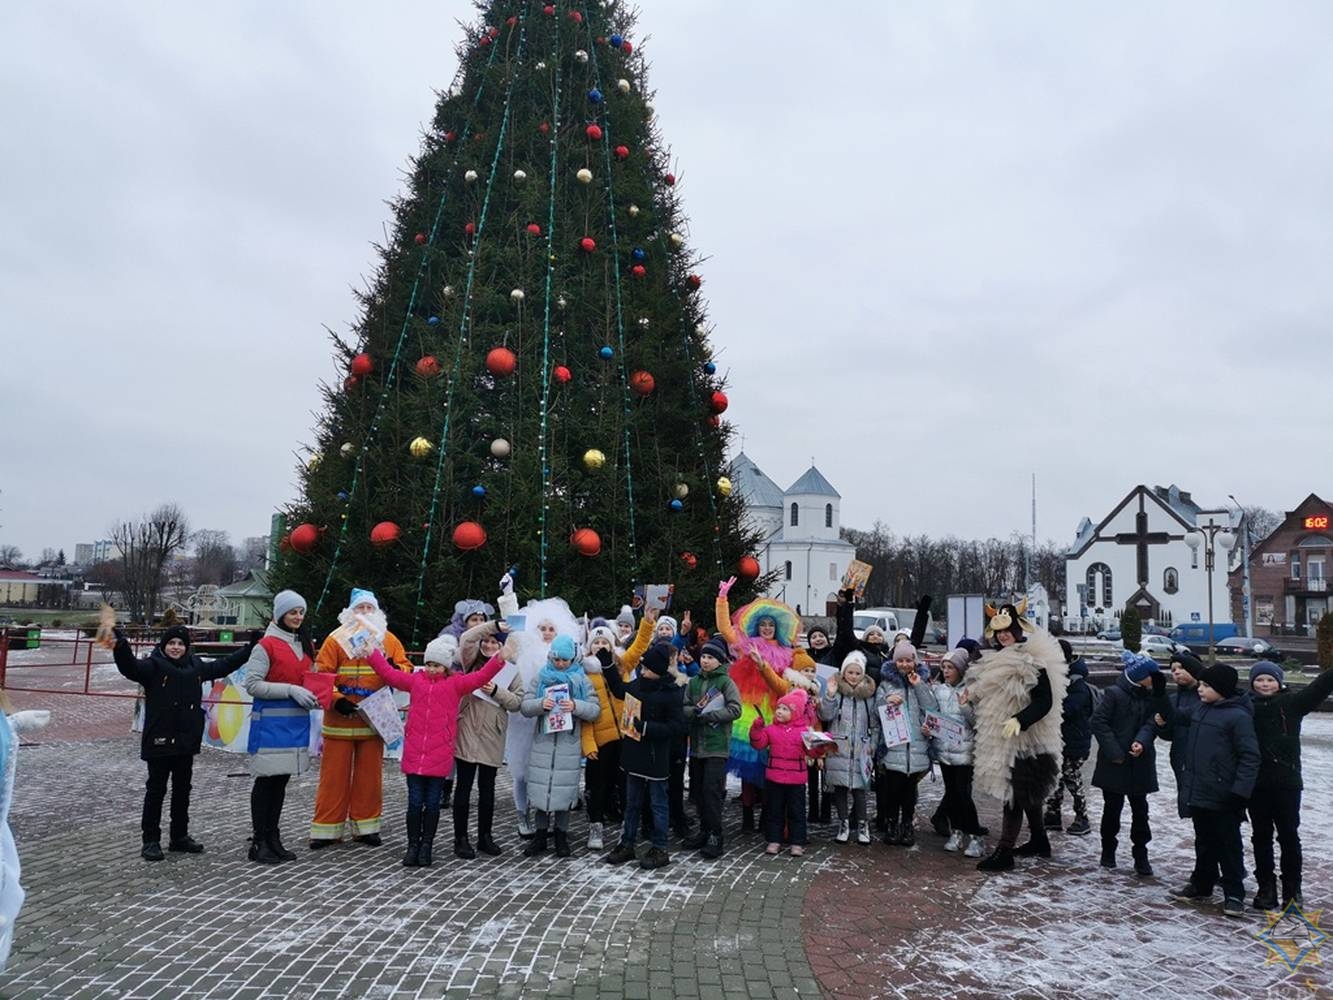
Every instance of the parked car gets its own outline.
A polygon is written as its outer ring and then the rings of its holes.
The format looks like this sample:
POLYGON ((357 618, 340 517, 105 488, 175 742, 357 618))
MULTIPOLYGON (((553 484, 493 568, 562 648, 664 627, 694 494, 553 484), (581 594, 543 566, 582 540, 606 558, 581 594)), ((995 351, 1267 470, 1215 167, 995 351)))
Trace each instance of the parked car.
POLYGON ((1169 636, 1169 629, 1152 623, 1145 623, 1141 625, 1141 632, 1144 636, 1149 635, 1169 636))
POLYGON ((1097 639, 1116 642, 1121 640, 1121 632, 1119 628, 1105 629, 1097 633, 1096 637, 1097 639))
POLYGON ((1281 653, 1272 643, 1262 638, 1254 637, 1233 636, 1222 640, 1216 641, 1214 645, 1217 653, 1225 655, 1243 656, 1281 660, 1281 653))
MULTIPOLYGON (((1206 646, 1209 641, 1210 626, 1206 623, 1200 622, 1192 622, 1175 626, 1170 633, 1170 637, 1178 642, 1187 643, 1193 647, 1201 645, 1206 646)), ((1238 635, 1238 629, 1236 625, 1231 623, 1214 623, 1212 627, 1212 635, 1215 642, 1238 635)))
POLYGON ((865 630, 872 626, 877 626, 885 633, 886 641, 892 642, 893 637, 899 629, 899 621, 893 609, 881 608, 858 610, 853 615, 853 634, 859 640, 863 638, 865 630))
POLYGON ((1141 652, 1151 656, 1164 656, 1168 657, 1174 653, 1180 651, 1189 652, 1189 647, 1185 644, 1176 642, 1164 635, 1152 634, 1142 636, 1141 643, 1141 652))

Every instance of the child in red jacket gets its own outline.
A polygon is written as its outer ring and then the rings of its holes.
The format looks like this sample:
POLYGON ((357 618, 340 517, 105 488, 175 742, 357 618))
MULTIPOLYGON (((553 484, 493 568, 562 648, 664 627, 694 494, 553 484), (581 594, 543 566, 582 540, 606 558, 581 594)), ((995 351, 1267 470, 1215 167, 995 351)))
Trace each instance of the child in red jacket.
POLYGON ((445 781, 454 769, 454 746, 460 701, 488 683, 517 655, 513 639, 481 669, 467 674, 450 672, 456 645, 437 638, 426 646, 424 669, 410 673, 398 670, 377 650, 367 660, 385 684, 409 692, 411 697, 405 731, 401 766, 406 778, 408 790, 407 826, 408 847, 402 862, 406 867, 431 866, 433 842, 437 830, 445 781))
POLYGON ((769 751, 764 794, 767 843, 766 854, 773 855, 780 853, 784 825, 790 833, 791 856, 801 856, 807 840, 805 805, 805 788, 807 780, 807 753, 802 734, 808 727, 805 713, 807 694, 803 689, 796 688, 778 700, 772 724, 764 725, 762 716, 755 718, 750 731, 750 744, 757 749, 769 751))

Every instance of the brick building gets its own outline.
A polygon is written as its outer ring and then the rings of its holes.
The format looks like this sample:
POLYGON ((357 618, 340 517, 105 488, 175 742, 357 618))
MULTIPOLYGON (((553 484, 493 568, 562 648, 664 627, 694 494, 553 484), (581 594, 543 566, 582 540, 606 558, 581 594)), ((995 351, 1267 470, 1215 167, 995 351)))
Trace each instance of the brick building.
MULTIPOLYGON (((1319 619, 1333 607, 1330 597, 1329 579, 1333 574, 1333 505, 1312 493, 1286 516, 1281 525, 1253 548, 1250 558, 1250 580, 1256 635, 1311 634, 1319 619)), ((1243 567, 1236 567, 1228 576, 1233 617, 1243 621, 1243 567)))

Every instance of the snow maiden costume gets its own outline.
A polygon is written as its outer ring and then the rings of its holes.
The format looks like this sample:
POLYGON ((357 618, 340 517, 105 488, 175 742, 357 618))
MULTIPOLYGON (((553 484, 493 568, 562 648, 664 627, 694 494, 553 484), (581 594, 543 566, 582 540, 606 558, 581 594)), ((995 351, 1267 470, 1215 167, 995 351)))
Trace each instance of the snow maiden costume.
POLYGON ((968 673, 967 692, 975 713, 974 790, 1003 801, 1003 826, 997 849, 977 866, 984 871, 1011 870, 1014 856, 1050 856, 1050 846, 1043 827, 1043 807, 1059 776, 1062 752, 1061 713, 1052 711, 1054 705, 1062 704, 1068 684, 1067 664, 1055 639, 1023 618, 1025 601, 1016 606, 1007 603, 997 611, 989 607, 986 635, 997 643, 968 673), (1029 823, 1031 839, 1021 847, 1015 848, 1025 814, 1029 823))
POLYGON ((766 722, 772 719, 777 700, 760 667, 749 654, 753 651, 780 677, 792 664, 793 652, 800 625, 799 615, 786 604, 769 599, 757 599, 732 614, 729 607, 728 594, 735 577, 721 583, 715 608, 717 629, 729 646, 734 659, 728 673, 739 692, 742 704, 741 716, 733 723, 727 771, 742 779, 743 831, 754 830, 753 808, 761 797, 765 779, 766 754, 750 745, 750 731, 755 719, 762 715, 766 722))

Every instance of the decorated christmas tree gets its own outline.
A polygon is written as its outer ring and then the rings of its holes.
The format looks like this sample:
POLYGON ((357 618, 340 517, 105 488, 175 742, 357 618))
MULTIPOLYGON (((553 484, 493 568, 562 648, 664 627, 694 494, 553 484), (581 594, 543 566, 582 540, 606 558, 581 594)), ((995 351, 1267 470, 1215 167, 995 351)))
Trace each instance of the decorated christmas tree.
POLYGON ((713 359, 697 261, 688 246, 667 150, 655 128, 629 12, 619 3, 548 4, 494 0, 460 47, 456 81, 440 98, 404 195, 393 204, 393 229, 351 338, 335 338, 346 381, 324 387, 325 409, 302 474, 303 496, 287 510, 278 579, 308 595, 318 626, 328 625, 352 585, 372 587, 414 644, 434 634, 459 598, 492 596, 505 569, 517 565, 520 597, 562 596, 576 612, 613 613, 639 584, 675 584, 674 608, 710 612, 718 577, 739 574, 738 593, 759 573, 741 502, 725 477, 725 385, 713 359))

